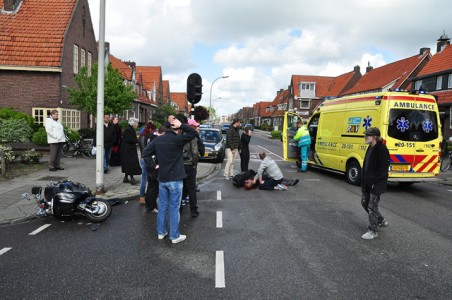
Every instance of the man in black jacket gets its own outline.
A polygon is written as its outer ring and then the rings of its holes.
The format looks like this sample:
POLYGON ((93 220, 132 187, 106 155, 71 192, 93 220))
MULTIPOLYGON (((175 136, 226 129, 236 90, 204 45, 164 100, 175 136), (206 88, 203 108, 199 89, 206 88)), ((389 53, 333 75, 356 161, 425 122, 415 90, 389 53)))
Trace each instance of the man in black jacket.
MULTIPOLYGON (((113 146, 118 137, 117 136, 116 129, 114 125, 110 122, 110 116, 106 114, 104 116, 104 170, 104 174, 107 174, 109 170, 110 160, 113 146)), ((94 145, 96 145, 96 141, 97 133, 95 133, 93 143, 94 141, 94 145)))
POLYGON ((387 227, 388 223, 383 217, 379 211, 378 207, 380 200, 380 195, 386 191, 388 176, 388 170, 390 163, 390 158, 388 149, 382 142, 380 138, 380 130, 375 127, 370 127, 365 132, 365 141, 369 146, 366 152, 363 165, 362 178, 361 184, 362 188, 362 195, 361 204, 368 214, 369 218, 369 224, 368 231, 361 237, 364 239, 372 239, 378 237, 378 232, 377 231, 379 227, 387 227))
POLYGON ((240 121, 238 118, 235 118, 227 132, 225 148, 225 152, 227 160, 225 167, 224 176, 225 179, 228 180, 234 176, 233 172, 234 162, 239 151, 240 145, 240 137, 239 133, 240 121))
POLYGON ((159 184, 159 206, 157 220, 157 227, 158 239, 164 239, 168 232, 167 229, 168 209, 170 213, 170 224, 169 237, 173 244, 181 242, 185 240, 186 236, 180 234, 179 230, 180 208, 183 184, 183 180, 186 176, 183 159, 183 146, 188 142, 198 136, 197 131, 189 126, 181 123, 177 118, 170 121, 171 128, 163 135, 153 140, 145 149, 143 155, 145 160, 151 159, 152 155, 156 155, 159 168, 158 178, 159 184))

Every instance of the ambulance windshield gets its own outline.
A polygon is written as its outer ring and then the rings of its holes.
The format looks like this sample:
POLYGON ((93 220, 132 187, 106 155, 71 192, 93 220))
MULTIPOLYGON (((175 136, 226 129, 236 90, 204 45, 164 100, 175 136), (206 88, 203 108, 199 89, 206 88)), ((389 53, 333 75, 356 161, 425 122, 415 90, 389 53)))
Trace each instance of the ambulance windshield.
POLYGON ((427 142, 438 138, 438 120, 434 111, 404 109, 391 109, 389 114, 388 135, 390 137, 403 141, 427 142))

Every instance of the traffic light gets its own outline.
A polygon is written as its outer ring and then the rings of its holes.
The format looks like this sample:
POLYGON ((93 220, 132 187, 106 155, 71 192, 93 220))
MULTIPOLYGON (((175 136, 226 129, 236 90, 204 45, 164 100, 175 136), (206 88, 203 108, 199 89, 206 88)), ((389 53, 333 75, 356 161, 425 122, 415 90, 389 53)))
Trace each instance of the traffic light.
POLYGON ((202 94, 202 79, 200 75, 196 73, 191 73, 193 74, 190 74, 187 80, 187 99, 191 104, 195 104, 197 103, 201 100, 202 94))

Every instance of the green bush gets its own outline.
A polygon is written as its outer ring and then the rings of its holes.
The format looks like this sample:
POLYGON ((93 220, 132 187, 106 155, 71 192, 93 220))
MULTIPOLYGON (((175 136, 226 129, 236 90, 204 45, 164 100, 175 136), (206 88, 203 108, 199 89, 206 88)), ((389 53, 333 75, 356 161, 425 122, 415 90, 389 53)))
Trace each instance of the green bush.
POLYGON ((282 131, 276 130, 278 131, 274 130, 276 131, 272 131, 271 134, 272 138, 275 139, 281 140, 282 135, 282 131))
POLYGON ((27 142, 31 139, 33 132, 32 128, 28 124, 25 119, 4 119, 0 121, 0 142, 6 143, 9 142, 27 142))
POLYGON ((75 142, 79 140, 80 138, 80 134, 78 132, 66 127, 64 127, 64 131, 66 135, 70 141, 75 142))
POLYGON ((47 140, 47 134, 45 128, 41 126, 33 135, 32 140, 32 142, 38 145, 44 146, 48 145, 47 140))
POLYGON ((273 126, 270 125, 266 123, 262 123, 264 124, 261 124, 260 129, 268 131, 272 131, 273 130, 273 126))
POLYGON ((86 139, 93 139, 95 135, 95 129, 93 128, 81 128, 78 132, 80 136, 86 139))
POLYGON ((3 120, 8 120, 12 119, 14 120, 23 119, 28 125, 28 126, 32 128, 34 126, 35 122, 33 117, 25 113, 16 111, 12 108, 0 108, 0 119, 3 120))

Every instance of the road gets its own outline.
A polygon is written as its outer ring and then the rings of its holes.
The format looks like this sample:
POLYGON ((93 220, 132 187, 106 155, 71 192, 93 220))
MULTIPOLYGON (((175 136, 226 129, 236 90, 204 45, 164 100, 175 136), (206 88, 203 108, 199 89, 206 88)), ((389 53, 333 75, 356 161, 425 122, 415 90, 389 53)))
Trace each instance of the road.
MULTIPOLYGON (((52 218, 39 219, 23 224, 0 227, 0 293, 2 299, 145 299, 435 299, 452 299, 452 208, 450 187, 430 183, 416 184, 406 189, 392 184, 382 196, 381 211, 389 223, 389 227, 381 230, 379 237, 368 242, 359 237, 366 231, 367 217, 360 204, 360 188, 347 184, 342 176, 314 170, 302 174, 297 172, 294 165, 281 160, 280 142, 270 140, 264 135, 257 133, 252 137, 250 149, 252 155, 250 167, 256 169, 259 162, 256 154, 264 150, 277 161, 286 177, 300 179, 300 183, 286 191, 247 191, 233 187, 230 181, 222 179, 222 170, 202 186, 199 195, 200 217, 191 219, 187 208, 181 216, 181 232, 187 235, 187 240, 174 246, 166 239, 159 242, 155 231, 156 215, 148 213, 135 201, 113 207, 112 217, 97 228, 81 217, 73 221, 60 222, 52 218), (51 225, 34 235, 29 234, 46 224, 51 225)), ((235 169, 240 168, 237 160, 235 169)))

